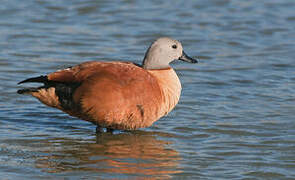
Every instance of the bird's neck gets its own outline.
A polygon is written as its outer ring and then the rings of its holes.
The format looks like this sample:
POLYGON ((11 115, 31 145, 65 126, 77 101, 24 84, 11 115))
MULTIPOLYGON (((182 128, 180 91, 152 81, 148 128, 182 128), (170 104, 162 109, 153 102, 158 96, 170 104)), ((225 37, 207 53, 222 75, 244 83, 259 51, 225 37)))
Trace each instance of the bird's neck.
POLYGON ((147 70, 159 70, 169 68, 170 66, 168 61, 167 61, 162 60, 166 58, 167 57, 163 57, 158 53, 154 51, 153 53, 149 53, 150 51, 150 49, 149 49, 146 54, 142 63, 142 67, 147 70))

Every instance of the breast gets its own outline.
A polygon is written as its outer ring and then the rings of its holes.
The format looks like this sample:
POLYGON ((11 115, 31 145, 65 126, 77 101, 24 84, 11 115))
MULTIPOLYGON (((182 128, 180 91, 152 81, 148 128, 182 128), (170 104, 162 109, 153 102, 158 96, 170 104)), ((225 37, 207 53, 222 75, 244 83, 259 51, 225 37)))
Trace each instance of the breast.
POLYGON ((168 69, 152 70, 147 71, 152 74, 157 80, 159 84, 161 90, 163 94, 163 105, 161 106, 162 116, 167 114, 175 107, 179 100, 181 92, 181 88, 182 89, 180 81, 175 71, 171 68, 166 68, 168 69))

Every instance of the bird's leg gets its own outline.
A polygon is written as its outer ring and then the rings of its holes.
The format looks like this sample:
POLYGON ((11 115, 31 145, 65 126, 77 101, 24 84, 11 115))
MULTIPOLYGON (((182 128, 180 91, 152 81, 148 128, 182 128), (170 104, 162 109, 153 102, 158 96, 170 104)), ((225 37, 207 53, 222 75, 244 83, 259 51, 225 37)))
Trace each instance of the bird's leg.
POLYGON ((108 128, 107 129, 108 134, 109 133, 113 133, 114 129, 108 128))
POLYGON ((96 134, 99 134, 104 132, 103 128, 101 126, 97 125, 96 130, 96 134))

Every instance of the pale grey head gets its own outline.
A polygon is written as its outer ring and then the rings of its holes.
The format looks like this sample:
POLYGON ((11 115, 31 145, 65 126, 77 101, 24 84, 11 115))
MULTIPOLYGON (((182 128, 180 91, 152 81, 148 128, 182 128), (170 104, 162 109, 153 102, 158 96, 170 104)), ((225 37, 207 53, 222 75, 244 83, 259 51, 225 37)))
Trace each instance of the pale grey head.
POLYGON ((166 37, 162 37, 153 42, 147 51, 144 58, 143 63, 142 65, 144 69, 164 69, 170 67, 169 63, 175 60, 180 60, 192 63, 197 63, 197 60, 194 59, 188 56, 184 53, 183 48, 180 42, 176 40, 166 37))

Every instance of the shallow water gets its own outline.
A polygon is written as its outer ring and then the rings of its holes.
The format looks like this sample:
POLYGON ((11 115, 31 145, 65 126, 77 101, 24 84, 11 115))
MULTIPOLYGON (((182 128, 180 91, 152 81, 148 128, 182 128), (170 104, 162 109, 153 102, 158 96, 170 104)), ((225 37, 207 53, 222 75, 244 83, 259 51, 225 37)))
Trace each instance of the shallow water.
POLYGON ((295 174, 295 32, 295 16, 294 11, 295 1, 291 0, 232 1, 228 0, 198 1, 140 1, 124 0, 115 2, 87 0, 69 1, 29 0, 23 1, 3 0, 0 7, 0 120, 0 174, 2 179, 96 179, 121 178, 136 179, 141 178, 182 179, 293 179, 295 174), (183 90, 179 104, 169 115, 156 122, 152 127, 131 132, 117 131, 113 134, 95 134, 95 127, 91 124, 69 116, 57 110, 46 107, 33 98, 16 94, 18 81, 90 60, 128 60, 140 63, 149 44, 159 36, 170 36, 181 41, 187 54, 200 59, 200 63, 195 65, 182 63, 173 64, 182 82, 183 90))

